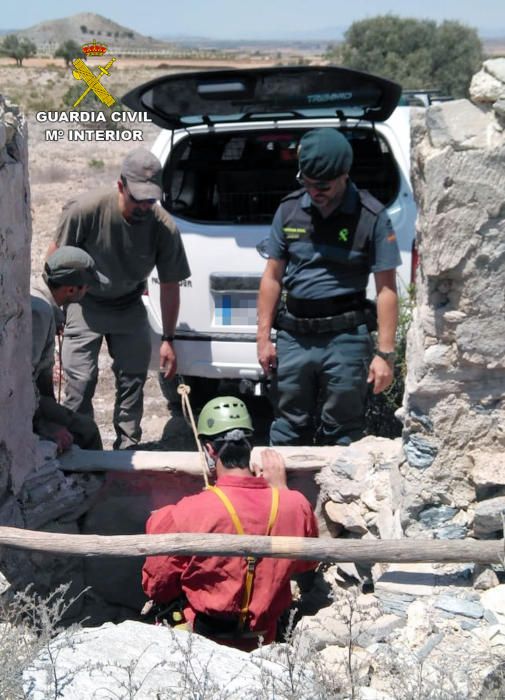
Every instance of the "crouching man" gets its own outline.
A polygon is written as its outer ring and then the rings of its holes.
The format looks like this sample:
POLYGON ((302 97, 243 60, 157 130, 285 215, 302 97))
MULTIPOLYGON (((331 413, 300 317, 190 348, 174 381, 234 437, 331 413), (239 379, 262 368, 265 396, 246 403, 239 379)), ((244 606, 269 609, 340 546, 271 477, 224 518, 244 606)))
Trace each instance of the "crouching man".
MULTIPOLYGON (((262 466, 250 465, 252 424, 250 416, 242 400, 230 396, 213 399, 205 405, 199 417, 198 430, 210 466, 215 468, 217 484, 196 495, 184 498, 178 503, 153 512, 147 523, 146 530, 148 534, 196 532, 205 533, 318 537, 318 528, 311 506, 302 494, 287 488, 285 465, 280 454, 270 449, 264 450, 261 456, 262 466)), ((213 556, 151 556, 146 559, 143 569, 143 588, 148 597, 160 606, 167 606, 180 598, 185 620, 194 631, 221 643, 248 651, 257 647, 260 635, 267 644, 275 639, 278 618, 291 604, 290 578, 295 574, 315 568, 318 563, 299 560, 213 556)))
POLYGON ((99 273, 92 258, 84 251, 74 246, 63 246, 50 256, 46 262, 41 282, 33 285, 31 291, 32 331, 32 360, 33 380, 37 403, 33 421, 34 432, 41 437, 56 442, 59 453, 70 448, 74 442, 81 448, 98 450, 102 449, 102 442, 98 428, 93 419, 75 412, 59 404, 55 398, 53 380, 55 345, 55 336, 64 326, 64 316, 61 307, 71 302, 79 301, 86 293, 89 287, 99 287, 108 285, 108 279, 99 273))

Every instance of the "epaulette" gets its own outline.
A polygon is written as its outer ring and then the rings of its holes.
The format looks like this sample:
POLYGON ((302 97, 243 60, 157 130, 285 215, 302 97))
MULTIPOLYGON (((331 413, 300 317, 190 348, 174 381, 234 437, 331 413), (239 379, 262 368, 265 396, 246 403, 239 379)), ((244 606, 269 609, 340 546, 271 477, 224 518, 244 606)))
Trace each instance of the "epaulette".
POLYGON ((359 190, 359 194, 362 206, 363 206, 377 216, 385 208, 383 204, 370 194, 369 190, 359 190))
POLYGON ((281 203, 294 199, 297 199, 304 195, 306 191, 303 187, 288 194, 281 199, 281 203))

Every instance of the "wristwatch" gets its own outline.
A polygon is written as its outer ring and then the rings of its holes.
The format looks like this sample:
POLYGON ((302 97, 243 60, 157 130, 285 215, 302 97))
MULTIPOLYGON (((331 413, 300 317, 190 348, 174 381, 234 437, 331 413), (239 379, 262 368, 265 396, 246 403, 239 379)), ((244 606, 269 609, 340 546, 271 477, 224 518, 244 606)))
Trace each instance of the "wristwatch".
POLYGON ((376 355, 383 359, 387 362, 393 365, 396 357, 396 351, 384 352, 378 349, 375 350, 375 355, 376 355))
POLYGON ((173 342, 174 338, 174 335, 163 334, 161 337, 161 341, 164 342, 173 342))

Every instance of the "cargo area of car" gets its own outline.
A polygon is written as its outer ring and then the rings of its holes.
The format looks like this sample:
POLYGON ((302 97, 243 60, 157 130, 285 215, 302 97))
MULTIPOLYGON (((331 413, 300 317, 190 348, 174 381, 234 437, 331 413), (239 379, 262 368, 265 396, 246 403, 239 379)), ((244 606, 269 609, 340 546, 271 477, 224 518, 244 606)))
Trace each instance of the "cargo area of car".
MULTIPOLYGON (((192 221, 214 223, 269 224, 282 197, 297 188, 297 150, 299 141, 307 129, 253 130, 249 128, 242 131, 214 132, 191 134, 177 143, 165 168, 164 177, 165 207, 177 216, 192 221)), ((398 167, 386 139, 374 129, 359 126, 352 128, 345 127, 341 129, 353 147, 354 157, 351 178, 360 189, 366 189, 387 207, 396 197, 401 183, 398 167)))

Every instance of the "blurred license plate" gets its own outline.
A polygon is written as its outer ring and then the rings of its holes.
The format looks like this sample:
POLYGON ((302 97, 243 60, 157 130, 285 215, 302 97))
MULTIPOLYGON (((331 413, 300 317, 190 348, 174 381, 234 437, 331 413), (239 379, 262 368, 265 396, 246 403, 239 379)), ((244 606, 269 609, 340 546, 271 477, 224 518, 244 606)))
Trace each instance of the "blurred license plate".
POLYGON ((214 294, 214 303, 215 305, 214 324, 224 326, 255 326, 257 322, 256 302, 257 294, 252 292, 243 292, 245 293, 214 294))

